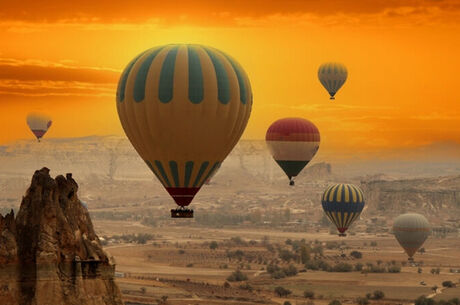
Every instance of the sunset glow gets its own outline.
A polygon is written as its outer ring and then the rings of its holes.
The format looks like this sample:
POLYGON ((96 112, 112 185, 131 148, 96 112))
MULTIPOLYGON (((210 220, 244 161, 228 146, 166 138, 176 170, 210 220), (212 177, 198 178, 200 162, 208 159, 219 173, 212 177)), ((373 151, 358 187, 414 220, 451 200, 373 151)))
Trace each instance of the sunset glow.
POLYGON ((299 116, 312 120, 321 132, 322 144, 326 150, 369 151, 398 147, 412 147, 445 141, 460 142, 460 114, 457 73, 460 69, 458 54, 460 47, 460 6, 458 1, 338 1, 294 1, 288 6, 281 5, 279 1, 178 1, 170 2, 80 1, 76 8, 72 2, 47 1, 25 4, 12 1, 3 5, 0 14, 0 129, 0 144, 32 136, 25 122, 26 113, 36 111, 47 112, 54 120, 47 137, 76 137, 92 135, 124 135, 116 113, 115 100, 116 84, 123 68, 137 54, 153 46, 171 43, 195 43, 213 46, 235 57, 247 72, 252 84, 254 99, 253 111, 242 139, 263 139, 268 126, 280 117, 299 116), (332 103, 316 77, 319 64, 328 61, 345 62, 349 73, 347 81, 332 103))

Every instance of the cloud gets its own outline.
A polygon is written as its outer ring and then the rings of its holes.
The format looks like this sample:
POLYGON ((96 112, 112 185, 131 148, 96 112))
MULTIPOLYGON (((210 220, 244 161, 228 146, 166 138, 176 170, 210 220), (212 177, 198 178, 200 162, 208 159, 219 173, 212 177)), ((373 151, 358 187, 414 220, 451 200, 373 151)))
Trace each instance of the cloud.
POLYGON ((92 24, 155 23, 168 26, 190 24, 207 26, 211 25, 220 26, 256 25, 267 21, 272 22, 281 21, 285 18, 292 19, 317 19, 316 21, 332 22, 334 18, 344 21, 353 22, 358 18, 368 18, 377 16, 403 20, 409 17, 423 18, 437 16, 458 16, 460 5, 456 0, 362 0, 331 0, 327 1, 307 0, 286 0, 282 2, 275 0, 235 0, 231 1, 217 0, 194 0, 157 1, 141 0, 137 1, 105 0, 94 1, 90 0, 82 0, 77 3, 67 1, 49 0, 41 1, 30 1, 26 6, 23 2, 9 1, 3 4, 0 13, 0 20, 7 22, 43 23, 92 24))
POLYGON ((57 95, 91 95, 95 96, 102 95, 113 95, 119 76, 119 71, 106 68, 73 66, 60 63, 53 63, 41 61, 25 60, 21 60, 9 58, 0 58, 0 95, 17 95, 34 96, 57 95))

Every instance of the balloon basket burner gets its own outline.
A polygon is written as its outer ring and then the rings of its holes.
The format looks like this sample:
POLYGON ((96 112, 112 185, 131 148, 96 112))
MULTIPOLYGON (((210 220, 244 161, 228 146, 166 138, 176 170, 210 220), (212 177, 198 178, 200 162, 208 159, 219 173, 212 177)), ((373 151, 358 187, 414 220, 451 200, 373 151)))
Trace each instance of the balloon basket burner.
POLYGON ((193 211, 192 209, 182 208, 184 207, 176 209, 171 209, 171 218, 193 218, 193 211))

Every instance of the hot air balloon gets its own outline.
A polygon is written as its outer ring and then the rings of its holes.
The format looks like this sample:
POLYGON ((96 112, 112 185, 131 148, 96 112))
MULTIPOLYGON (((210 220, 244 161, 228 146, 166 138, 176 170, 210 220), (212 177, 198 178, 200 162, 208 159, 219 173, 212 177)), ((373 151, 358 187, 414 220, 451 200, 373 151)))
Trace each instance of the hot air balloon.
POLYGON ((364 198, 362 190, 358 187, 352 184, 335 184, 327 188, 323 194, 322 199, 322 206, 326 215, 337 228, 340 233, 339 236, 346 236, 345 232, 349 227, 359 216, 364 207, 364 198))
POLYGON ((321 83, 328 92, 331 100, 335 100, 335 95, 340 88, 342 87, 346 80, 348 74, 347 69, 344 64, 339 63, 335 63, 331 62, 332 63, 325 63, 320 66, 318 70, 318 77, 321 83))
POLYGON ((193 210, 186 208, 191 202, 204 183, 220 165, 233 148, 241 136, 247 124, 251 112, 252 102, 252 93, 249 80, 243 68, 231 57, 216 49, 199 45, 182 45, 176 44, 152 48, 140 54, 131 61, 125 69, 119 81, 117 93, 117 110, 123 129, 134 147, 180 208, 171 210, 171 217, 193 217, 193 210))
POLYGON ((393 232, 397 240, 409 257, 409 260, 413 261, 413 256, 416 252, 423 244, 428 237, 431 231, 431 227, 427 219, 422 215, 414 213, 406 213, 398 216, 394 221, 393 228, 393 232))
POLYGON ((220 168, 222 163, 219 164, 219 165, 214 171, 207 179, 205 182, 206 185, 208 185, 212 182, 211 181, 213 178, 217 173, 220 168))
POLYGON ((30 129, 40 143, 40 140, 45 134, 48 130, 51 127, 52 123, 51 119, 47 116, 42 114, 34 113, 29 113, 26 120, 28 125, 30 129))
POLYGON ((294 186, 294 179, 315 155, 319 148, 320 140, 320 135, 316 126, 311 122, 302 118, 284 118, 273 122, 268 129, 266 135, 266 142, 272 156, 288 177, 290 181, 290 185, 294 186))

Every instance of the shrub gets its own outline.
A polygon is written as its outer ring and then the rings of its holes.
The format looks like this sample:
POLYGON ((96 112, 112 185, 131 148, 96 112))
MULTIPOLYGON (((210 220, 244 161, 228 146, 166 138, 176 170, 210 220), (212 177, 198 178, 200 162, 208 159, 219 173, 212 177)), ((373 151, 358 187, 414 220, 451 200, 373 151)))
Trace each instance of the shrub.
POLYGON ((286 301, 282 304, 285 305, 293 305, 288 301, 286 301))
POLYGON ((421 270, 423 269, 419 267, 417 270, 418 273, 421 274, 423 270, 421 270))
POLYGON ((377 246, 377 242, 376 241, 372 241, 370 244, 370 246, 375 247, 377 246))
POLYGON ((399 266, 392 266, 388 267, 388 272, 391 273, 400 273, 401 269, 401 267, 399 266))
POLYGON ((253 291, 253 287, 249 284, 247 283, 243 283, 245 284, 241 284, 239 287, 240 289, 247 290, 251 292, 253 291))
POLYGON ((453 282, 449 280, 450 281, 444 281, 442 282, 442 286, 448 288, 452 288, 456 286, 453 282))
POLYGON ((350 253, 350 257, 351 256, 357 259, 361 259, 362 257, 362 253, 358 251, 353 251, 350 253))
POLYGON ((209 247, 212 251, 213 250, 218 248, 218 243, 215 241, 211 241, 210 245, 209 243, 209 247))
POLYGON ((277 271, 272 274, 272 278, 277 279, 285 278, 286 276, 286 274, 281 270, 279 270, 277 271))
POLYGON ((228 278, 227 276, 227 281, 231 282, 240 281, 244 281, 248 279, 248 277, 238 269, 232 273, 228 278))
POLYGON ((190 263, 185 266, 187 267, 193 267, 194 264, 192 263, 190 263))
POLYGON ((361 263, 356 263, 354 267, 355 271, 362 271, 363 267, 363 264, 361 263))
POLYGON ((297 255, 289 251, 290 250, 282 249, 279 254, 279 258, 286 262, 290 262, 291 260, 295 260, 297 257, 297 255))
POLYGON ((414 305, 435 305, 436 302, 432 299, 431 298, 427 298, 424 296, 420 296, 420 297, 416 299, 414 305))
POLYGON ((313 299, 314 297, 314 292, 310 290, 308 290, 308 289, 304 291, 304 297, 306 298, 313 299))
POLYGON ((332 271, 337 272, 351 272, 353 270, 353 266, 350 264, 341 262, 341 263, 336 264, 332 269, 332 271))
POLYGON ((285 289, 285 288, 281 286, 277 286, 274 290, 275 294, 279 296, 280 297, 285 297, 291 294, 293 292, 288 289, 285 289))
POLYGON ((359 305, 368 305, 369 303, 369 302, 368 298, 364 297, 359 297, 356 299, 356 303, 359 305))
POLYGON ((385 296, 383 291, 377 290, 373 292, 373 299, 378 300, 383 299, 385 296))
POLYGON ((291 264, 287 267, 282 269, 282 270, 285 274, 287 276, 294 276, 298 274, 298 271, 296 267, 292 264, 291 264))
POLYGON ((336 300, 334 300, 330 302, 329 305, 342 305, 340 301, 336 300))

